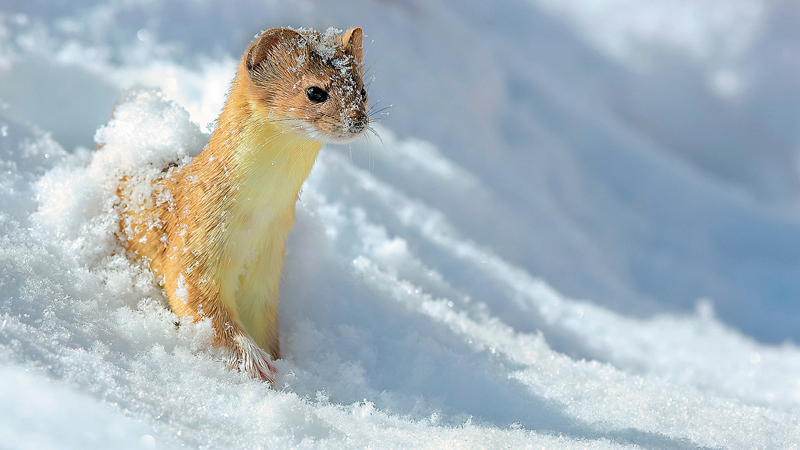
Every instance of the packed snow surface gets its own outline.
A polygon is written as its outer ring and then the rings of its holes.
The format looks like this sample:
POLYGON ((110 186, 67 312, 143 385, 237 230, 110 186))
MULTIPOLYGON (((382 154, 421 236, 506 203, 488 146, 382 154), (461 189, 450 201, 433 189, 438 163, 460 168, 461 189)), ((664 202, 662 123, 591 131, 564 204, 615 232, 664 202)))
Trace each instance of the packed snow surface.
POLYGON ((791 24, 800 14, 790 3, 751 0, 657 1, 336 1, 153 1, 76 2, 63 6, 33 0, 0 10, 0 448, 95 448, 798 448, 800 441, 800 222, 799 129, 800 83, 796 79, 800 33, 791 24), (203 150, 239 57, 254 34, 272 26, 363 28, 377 139, 323 149, 300 196, 281 287, 282 358, 275 388, 226 368, 225 355, 211 347, 213 328, 172 314, 152 273, 127 259, 115 234, 120 224, 114 196, 121 175, 156 176, 167 164, 186 162, 203 150))

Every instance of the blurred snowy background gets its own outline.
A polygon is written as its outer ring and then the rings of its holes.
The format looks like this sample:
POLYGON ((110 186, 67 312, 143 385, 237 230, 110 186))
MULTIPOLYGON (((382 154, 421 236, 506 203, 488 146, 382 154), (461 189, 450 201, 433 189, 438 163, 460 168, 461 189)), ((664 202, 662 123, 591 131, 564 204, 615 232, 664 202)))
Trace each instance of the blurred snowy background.
POLYGON ((261 448, 296 447, 773 448, 800 447, 800 126, 800 4, 790 0, 496 0, 350 0, 331 2, 268 0, 85 1, 3 0, 0 9, 0 448, 261 448), (95 134, 130 87, 160 88, 129 100, 132 113, 102 129, 122 132, 120 154, 158 147, 197 153, 220 109, 238 57, 260 29, 284 26, 364 28, 371 102, 390 107, 379 123, 382 140, 324 149, 300 199, 282 286, 282 359, 277 390, 226 370, 219 354, 208 349, 208 326, 185 323, 178 329, 150 275, 118 255, 107 182, 114 171, 92 159, 95 134))

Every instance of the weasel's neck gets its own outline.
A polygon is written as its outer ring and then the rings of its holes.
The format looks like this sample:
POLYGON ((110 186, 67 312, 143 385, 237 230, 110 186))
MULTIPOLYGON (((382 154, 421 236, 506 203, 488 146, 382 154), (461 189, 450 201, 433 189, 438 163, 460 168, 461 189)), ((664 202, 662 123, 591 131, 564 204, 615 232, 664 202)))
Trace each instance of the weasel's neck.
POLYGON ((321 147, 321 143, 309 139, 298 132, 287 128, 280 123, 263 121, 253 116, 243 128, 242 133, 235 149, 234 161, 239 181, 239 193, 235 194, 240 204, 252 201, 255 207, 293 205, 300 189, 311 170, 321 147))
POLYGON ((209 156, 199 155, 202 164, 211 156, 219 159, 217 167, 225 170, 224 177, 230 176, 236 188, 232 193, 238 203, 254 203, 254 207, 273 206, 293 206, 303 182, 307 178, 319 152, 322 143, 313 140, 300 130, 294 128, 290 122, 275 117, 265 107, 259 106, 259 101, 252 100, 251 88, 246 70, 242 64, 232 85, 230 94, 208 146, 209 156))

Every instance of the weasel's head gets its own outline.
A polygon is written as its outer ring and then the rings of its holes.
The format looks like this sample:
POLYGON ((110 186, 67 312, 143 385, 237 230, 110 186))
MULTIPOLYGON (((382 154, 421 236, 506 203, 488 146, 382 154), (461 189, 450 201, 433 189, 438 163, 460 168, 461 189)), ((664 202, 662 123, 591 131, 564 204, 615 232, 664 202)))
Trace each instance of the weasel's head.
POLYGON ((331 28, 322 35, 312 30, 277 28, 262 33, 245 54, 242 62, 252 87, 250 95, 255 113, 266 121, 275 122, 306 135, 309 139, 322 142, 345 143, 357 138, 369 128, 368 97, 363 81, 362 64, 362 45, 363 33, 360 27, 341 33, 331 28))

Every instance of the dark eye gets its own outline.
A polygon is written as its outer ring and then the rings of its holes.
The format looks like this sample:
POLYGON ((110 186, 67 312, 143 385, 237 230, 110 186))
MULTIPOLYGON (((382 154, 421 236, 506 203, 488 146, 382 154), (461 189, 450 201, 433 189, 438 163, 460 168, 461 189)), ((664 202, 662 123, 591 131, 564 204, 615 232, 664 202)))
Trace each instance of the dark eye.
POLYGON ((306 89, 306 94, 309 100, 315 103, 320 103, 325 102, 328 98, 328 93, 324 90, 315 86, 313 86, 306 89))
POLYGON ((366 88, 362 88, 361 92, 362 100, 365 101, 366 101, 367 97, 367 93, 365 89, 366 88))

